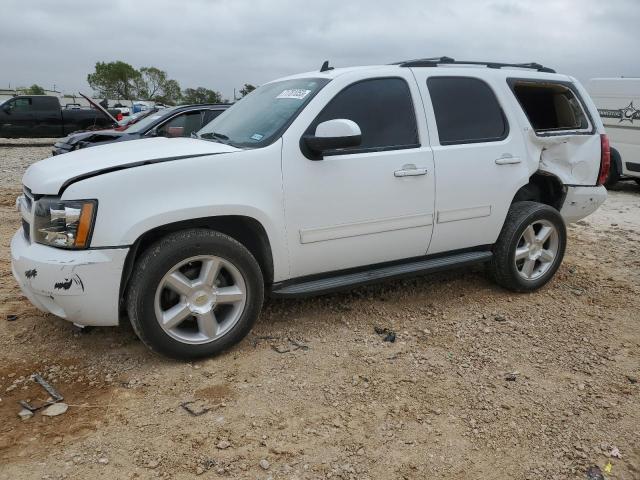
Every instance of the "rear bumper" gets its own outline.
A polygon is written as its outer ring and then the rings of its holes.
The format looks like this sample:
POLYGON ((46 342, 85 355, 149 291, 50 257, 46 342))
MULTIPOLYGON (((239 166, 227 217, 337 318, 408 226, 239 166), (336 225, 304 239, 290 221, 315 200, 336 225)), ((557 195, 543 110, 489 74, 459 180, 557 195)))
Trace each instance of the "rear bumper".
POLYGON ((48 312, 67 320, 82 325, 111 326, 119 324, 119 295, 121 276, 128 248, 72 251, 58 249, 34 243, 28 243, 21 228, 14 236, 11 243, 12 272, 24 294, 34 306, 43 311, 48 312))
POLYGON ((607 197, 607 192, 604 186, 582 187, 584 186, 568 186, 565 200, 560 212, 566 223, 572 223, 586 217, 595 211, 603 204, 607 197))

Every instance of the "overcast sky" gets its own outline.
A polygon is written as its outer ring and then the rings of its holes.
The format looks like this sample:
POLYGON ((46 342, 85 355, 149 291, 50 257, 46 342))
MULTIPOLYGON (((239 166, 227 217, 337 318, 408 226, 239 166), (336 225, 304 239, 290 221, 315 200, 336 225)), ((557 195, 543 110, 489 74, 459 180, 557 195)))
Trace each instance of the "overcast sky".
POLYGON ((300 1, 286 0, 82 0, 3 0, 0 4, 0 88, 38 84, 66 92, 91 92, 85 80, 97 61, 124 60, 135 67, 154 66, 164 70, 184 88, 202 86, 217 90, 229 98, 245 83, 260 84, 281 76, 319 68, 323 60, 328 59, 336 66, 388 63, 404 59, 446 55, 456 58, 513 62, 536 61, 584 80, 597 76, 640 76, 640 0, 395 0, 391 1, 339 0, 300 1))

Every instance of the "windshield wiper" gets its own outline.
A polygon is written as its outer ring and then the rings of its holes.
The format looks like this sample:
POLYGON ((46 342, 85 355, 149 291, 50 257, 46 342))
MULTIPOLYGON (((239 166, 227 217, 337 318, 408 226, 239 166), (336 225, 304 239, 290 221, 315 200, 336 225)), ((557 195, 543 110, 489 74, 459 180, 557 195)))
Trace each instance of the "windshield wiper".
MULTIPOLYGON (((221 133, 217 132, 207 132, 200 135, 199 134, 199 138, 208 139, 229 140, 229 137, 221 133)), ((220 142, 223 143, 225 142, 220 142)))

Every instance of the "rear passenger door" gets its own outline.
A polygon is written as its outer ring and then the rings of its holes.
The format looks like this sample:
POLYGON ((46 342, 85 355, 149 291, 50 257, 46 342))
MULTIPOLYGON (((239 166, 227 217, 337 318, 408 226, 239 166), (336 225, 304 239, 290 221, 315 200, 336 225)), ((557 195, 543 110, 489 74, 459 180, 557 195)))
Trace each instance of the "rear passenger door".
POLYGON ((59 136, 63 133, 62 128, 62 120, 61 109, 59 101, 56 97, 40 96, 34 96, 32 99, 32 110, 34 118, 34 125, 38 132, 38 135, 44 137, 55 137, 59 136))
POLYGON ((471 76, 453 76, 423 68, 414 70, 423 94, 434 155, 436 186, 435 218, 433 236, 428 252, 432 254, 490 244, 496 241, 513 198, 518 189, 528 181, 529 175, 523 134, 515 120, 511 109, 514 105, 498 100, 510 93, 505 82, 487 80, 471 76))

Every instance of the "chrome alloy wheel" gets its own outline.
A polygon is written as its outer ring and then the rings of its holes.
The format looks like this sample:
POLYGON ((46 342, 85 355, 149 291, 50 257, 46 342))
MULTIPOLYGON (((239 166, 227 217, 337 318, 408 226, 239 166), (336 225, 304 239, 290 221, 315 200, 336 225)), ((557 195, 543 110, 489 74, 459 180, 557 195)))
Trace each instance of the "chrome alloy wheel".
POLYGON ((245 281, 239 270, 231 262, 216 256, 204 255, 185 259, 170 269, 160 281, 155 294, 154 305, 156 319, 163 330, 171 337, 183 343, 192 344, 203 344, 217 339, 229 332, 238 321, 243 313, 247 298, 247 290, 245 281))
POLYGON ((515 252, 515 257, 514 259, 517 272, 522 278, 529 281, 537 279, 541 277, 551 268, 558 253, 559 245, 559 235, 555 226, 550 222, 546 220, 536 220, 525 228, 518 242, 515 252))

